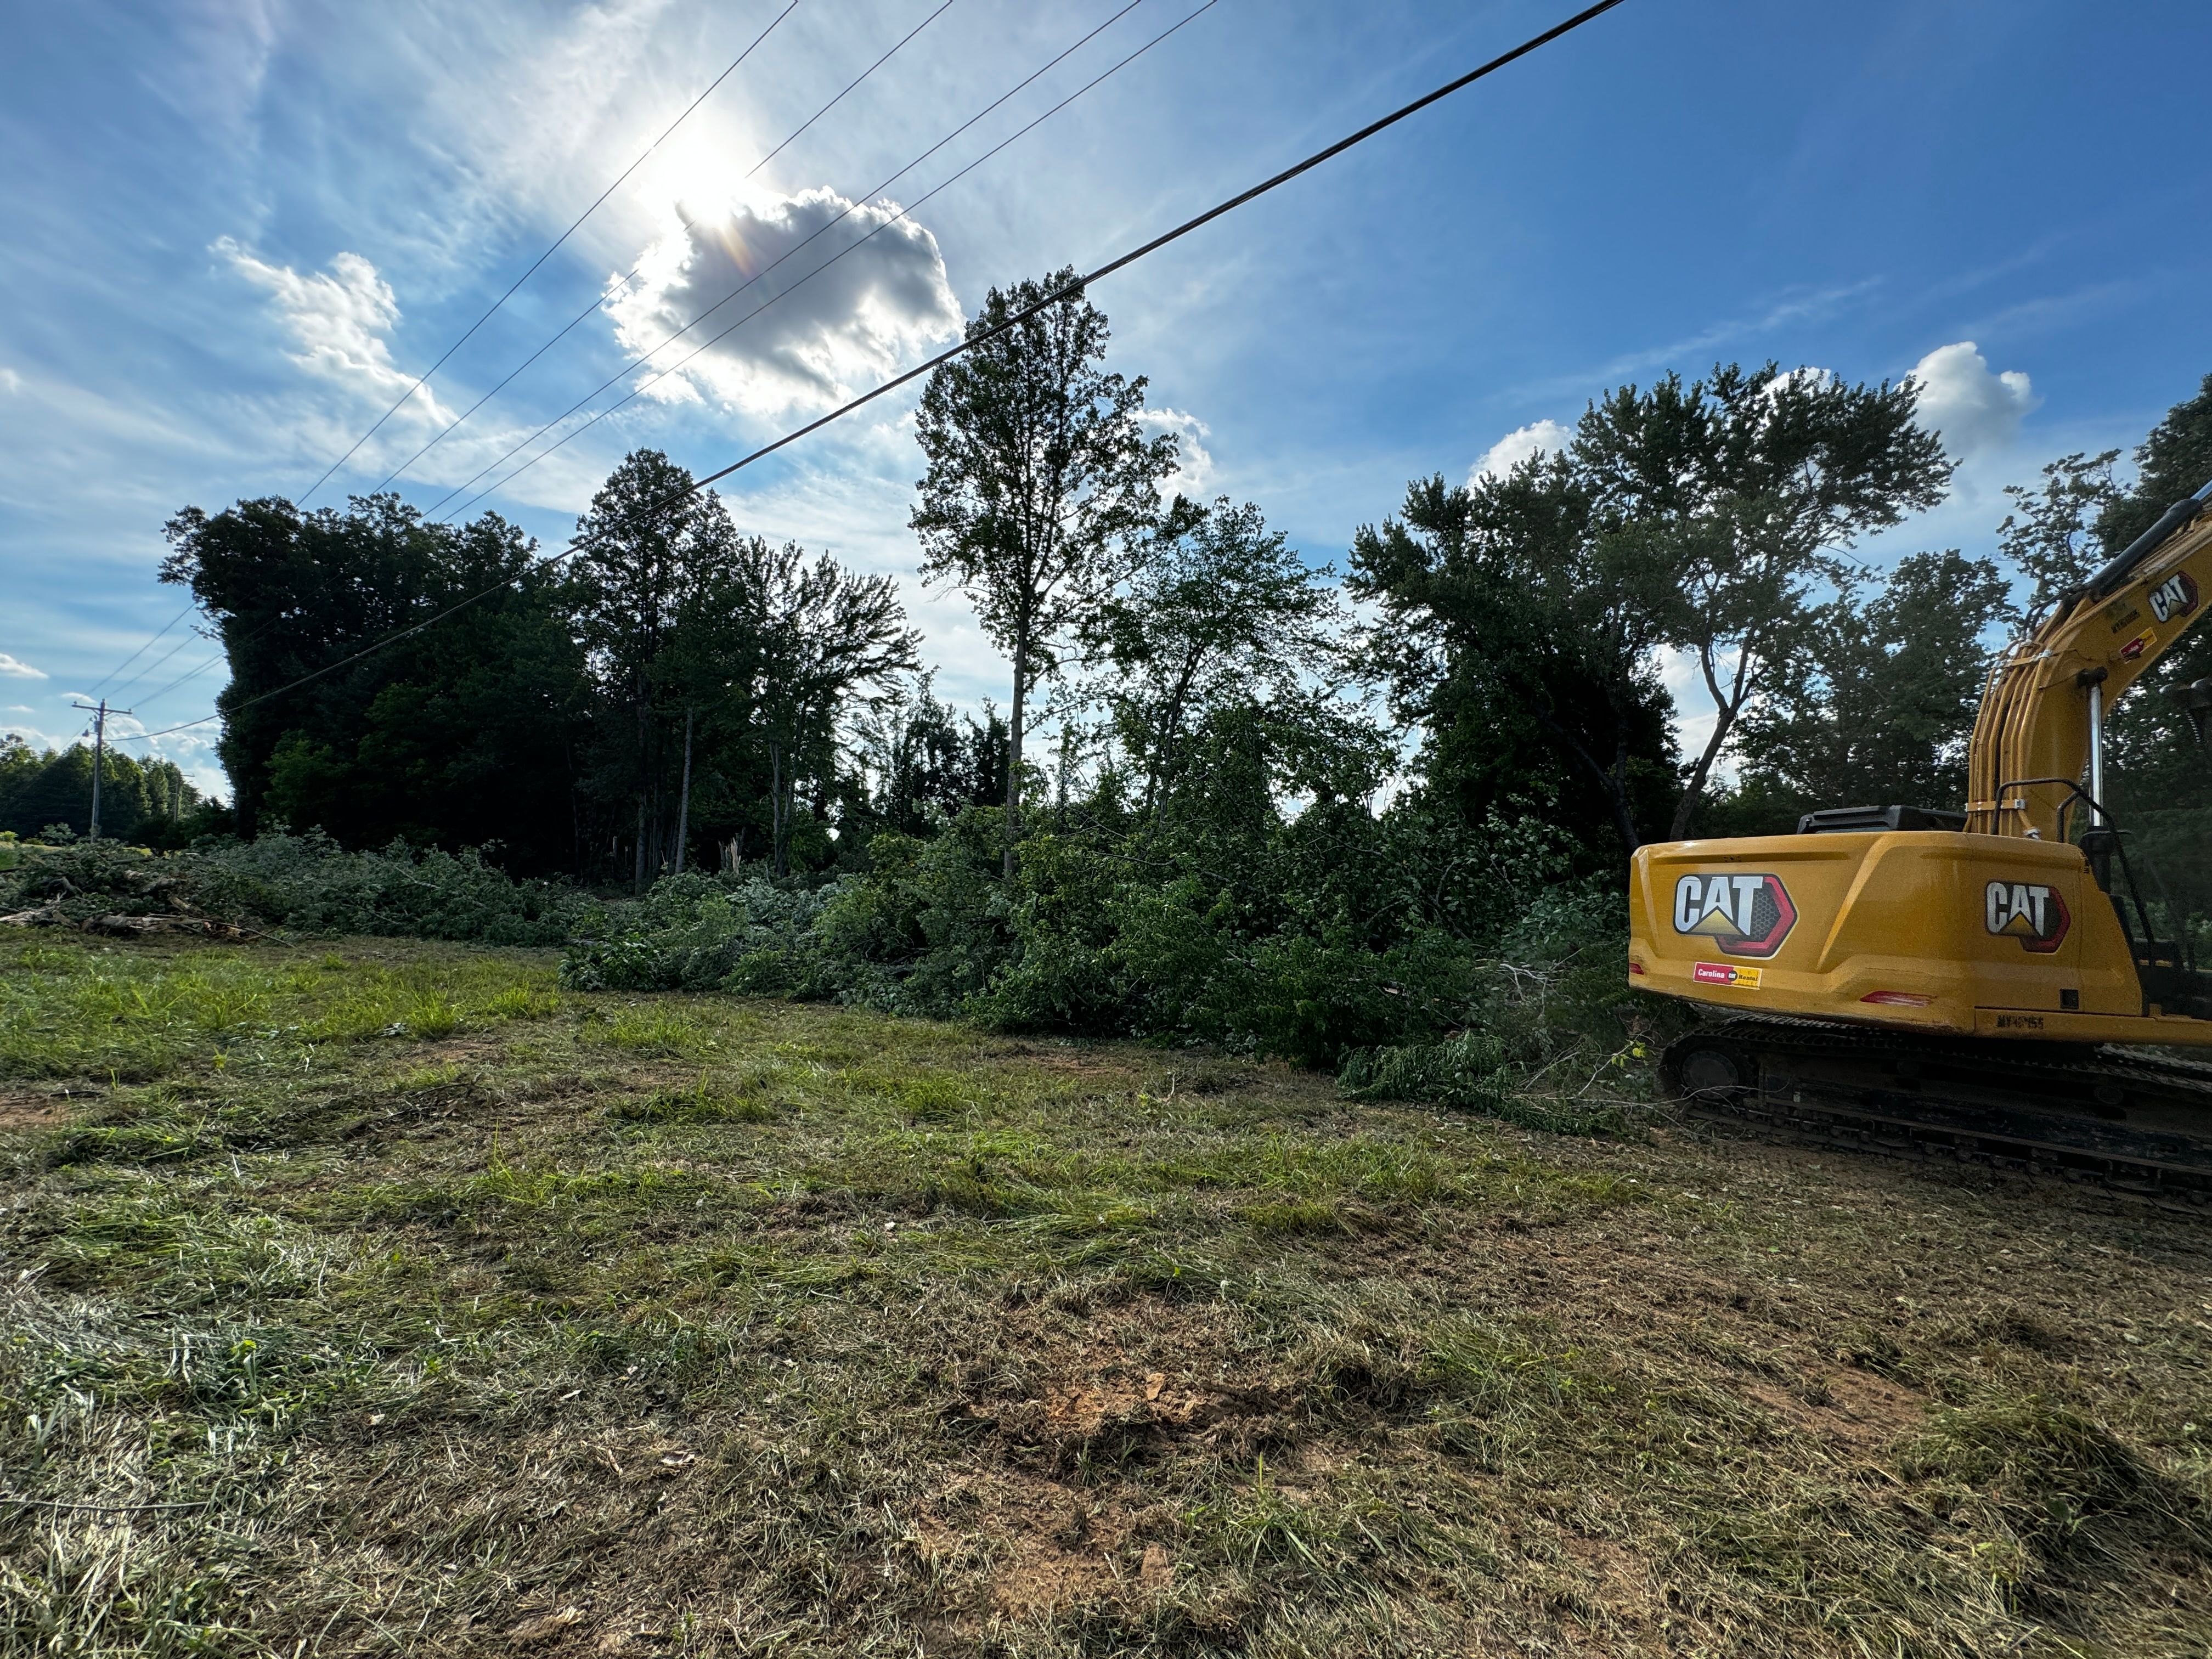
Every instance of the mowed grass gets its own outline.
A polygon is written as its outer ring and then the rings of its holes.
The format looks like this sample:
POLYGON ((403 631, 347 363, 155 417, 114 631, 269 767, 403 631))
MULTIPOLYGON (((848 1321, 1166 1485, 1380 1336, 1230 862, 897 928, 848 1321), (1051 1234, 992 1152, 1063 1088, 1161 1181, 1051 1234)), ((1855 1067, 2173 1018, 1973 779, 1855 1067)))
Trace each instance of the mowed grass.
POLYGON ((34 939, 0 958, 0 1653, 2135 1655, 2212 1647, 2212 1539, 2207 1516, 2212 1242, 2204 1221, 2081 1190, 1661 1130, 1647 1141, 1565 1140, 1447 1112, 1343 1104, 1327 1079, 1231 1057, 1009 1038, 817 1006, 562 994, 544 955, 410 945, 89 948, 34 939))

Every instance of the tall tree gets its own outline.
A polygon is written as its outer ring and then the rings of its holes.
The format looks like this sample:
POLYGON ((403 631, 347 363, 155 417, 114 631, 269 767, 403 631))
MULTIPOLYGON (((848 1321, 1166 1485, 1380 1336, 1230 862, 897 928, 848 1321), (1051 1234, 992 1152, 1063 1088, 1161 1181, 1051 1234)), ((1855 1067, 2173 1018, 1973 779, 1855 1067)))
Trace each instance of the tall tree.
POLYGON ((923 544, 925 579, 957 580, 967 592, 987 631, 1011 659, 1012 672, 1004 872, 1011 878, 1020 824, 1024 738, 1031 690, 1058 671, 1058 649, 1071 628, 1091 614, 1137 563, 1160 508, 1155 485, 1174 468, 1177 447, 1171 434, 1147 439, 1139 419, 1147 381, 1103 372, 1108 319, 1078 292, 1014 323, 1013 319, 1073 279, 1073 269, 990 294, 966 330, 975 348, 933 371, 918 406, 917 434, 927 464, 911 524, 923 544))
POLYGON ((1687 386, 1672 374, 1647 390, 1621 386, 1584 412, 1571 449, 1571 464, 1590 489, 1602 532, 1648 542, 1674 571, 1668 641, 1692 654, 1717 711, 1710 737, 1692 761, 1673 817, 1671 837, 1686 837, 1715 763, 1729 744, 1740 719, 1790 659, 1821 592, 1848 575, 1838 555, 1858 537, 1939 501, 1953 470, 1936 434, 1917 424, 1914 384, 1853 385, 1812 371, 1784 372, 1771 362, 1753 371, 1727 364, 1687 386))
POLYGON ((1910 555, 1869 592, 1858 581, 1814 610, 1802 635, 1804 650, 1741 722, 1739 740, 1746 781, 1765 783, 1766 794, 1788 799, 1793 811, 1844 805, 1899 802, 1949 809, 1965 800, 1966 750, 1990 651, 1984 635, 2008 616, 2009 585, 1994 562, 1949 551, 1910 555))
POLYGON ((1669 699, 1652 665, 1674 611, 1673 565, 1650 538, 1632 529, 1604 534, 1589 483, 1567 456, 1534 456, 1503 477, 1486 475, 1454 488, 1438 476, 1411 483, 1399 516, 1355 532, 1349 587, 1382 611, 1370 647, 1391 679, 1395 707, 1426 732, 1428 779, 1473 823, 1498 811, 1522 815, 1543 800, 1578 839, 1600 824, 1632 851, 1677 794, 1669 699))
MULTIPOLYGON (((93 753, 81 742, 62 751, 36 751, 18 734, 0 734, 0 830, 27 838, 56 823, 67 824, 75 834, 88 834, 93 753)), ((103 834, 124 840, 159 839, 193 817, 201 803, 199 793, 173 762, 149 757, 144 762, 110 748, 101 763, 103 834)))
POLYGON ((864 780, 860 816, 907 836, 926 836, 966 807, 1003 801, 1006 737, 1005 723, 988 703, 982 721, 957 715, 951 705, 934 696, 933 670, 918 674, 911 689, 896 688, 878 706, 857 712, 854 729, 864 780))
POLYGON ((1323 571, 1307 567, 1282 532, 1270 532, 1257 505, 1235 506, 1224 495, 1206 508, 1178 497, 1166 518, 1152 556, 1128 587, 1097 609, 1084 630, 1119 674, 1108 696, 1124 751, 1144 769, 1144 810, 1157 819, 1182 765, 1188 732, 1209 711, 1231 704, 1290 704, 1313 682, 1340 677, 1345 665, 1339 639, 1345 618, 1323 571))
POLYGON ((622 710, 621 737, 605 732, 599 784, 602 793, 628 794, 634 819, 631 879, 639 889, 675 857, 683 732, 688 721, 696 729, 696 708, 685 707, 685 693, 697 684, 682 671, 696 665, 698 653, 678 651, 682 621, 702 614, 690 601, 730 577, 740 538, 716 494, 690 494, 692 476, 659 451, 641 449, 629 454, 609 477, 577 525, 580 550, 569 562, 566 591, 571 620, 603 708, 622 710))
POLYGON ((538 871, 574 866, 569 754, 579 710, 576 654, 531 539, 493 514, 459 526, 431 524, 393 495, 379 495, 307 514, 279 497, 245 501, 215 514, 186 507, 167 526, 173 550, 161 579, 191 586, 226 648, 232 678, 216 702, 225 720, 219 746, 242 830, 252 835, 275 820, 324 827, 350 845, 380 844, 395 836, 452 846, 503 840, 517 865, 538 871))
POLYGON ((791 830, 801 779, 825 781, 835 775, 840 722, 855 706, 877 703, 890 694, 900 675, 917 668, 919 635, 908 627, 890 578, 847 572, 826 554, 809 561, 797 544, 774 545, 752 537, 738 544, 727 594, 752 641, 750 701, 756 731, 769 757, 771 855, 777 875, 788 873, 791 830))
POLYGON ((2154 522, 2168 505, 2195 492, 2212 479, 2212 374, 2206 374, 2197 395, 2172 407, 2136 449, 2133 457, 2138 474, 2135 484, 2106 505, 2096 520, 2100 539, 2109 551, 2116 554, 2154 522))
POLYGON ((2040 488, 2008 484, 2004 492, 2014 505, 1996 532, 2000 552, 2030 578, 2033 585, 2026 608, 2026 617, 2041 617, 2061 592, 2081 580, 2106 558, 2098 523, 2124 495, 2112 471, 2121 452, 2109 449, 2092 457, 2078 451, 2045 465, 2040 488))

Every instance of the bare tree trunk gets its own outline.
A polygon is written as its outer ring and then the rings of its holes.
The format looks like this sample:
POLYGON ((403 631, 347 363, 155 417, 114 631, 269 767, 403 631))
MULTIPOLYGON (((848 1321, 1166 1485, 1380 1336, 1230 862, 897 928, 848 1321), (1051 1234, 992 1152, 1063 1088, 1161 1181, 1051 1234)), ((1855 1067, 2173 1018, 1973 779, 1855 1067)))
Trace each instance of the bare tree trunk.
POLYGON ((784 793, 782 776, 782 749, 780 743, 770 741, 769 747, 771 763, 771 864, 774 873, 780 878, 787 873, 787 860, 784 816, 784 793))
POLYGON ((687 706, 682 775, 674 862, 675 873, 684 873, 688 836, 688 810, 692 759, 694 711, 687 706))
POLYGON ((647 865, 647 811, 650 790, 647 702, 641 682, 636 702, 639 769, 638 781, 637 833, 635 860, 634 885, 636 891, 642 892, 646 885, 647 865))
POLYGON ((1016 846, 1020 832, 1020 782, 1024 737, 1028 653, 1028 631, 1025 624, 1017 634, 1012 693, 1009 729, 1009 749, 1003 877, 1011 883, 1016 871, 1016 846))
POLYGON ((1693 769, 1690 779, 1677 804, 1670 830, 1671 840, 1687 840, 1692 816, 1701 799, 1711 770, 1749 695, 1747 684, 1751 649, 1748 643, 1740 647, 1730 690, 1723 691, 1710 648, 1700 647, 1700 661, 1708 689, 1717 708, 1713 730, 1693 769))

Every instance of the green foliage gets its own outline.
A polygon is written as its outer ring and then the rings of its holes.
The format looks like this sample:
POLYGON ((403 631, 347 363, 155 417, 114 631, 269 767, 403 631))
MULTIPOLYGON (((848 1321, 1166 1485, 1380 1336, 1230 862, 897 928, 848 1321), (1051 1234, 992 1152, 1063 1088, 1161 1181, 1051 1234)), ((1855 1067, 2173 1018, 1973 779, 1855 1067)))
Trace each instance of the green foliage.
POLYGON ((610 907, 564 961, 563 983, 579 989, 707 989, 843 1000, 906 1013, 965 1018, 996 1029, 1209 1042, 1328 1066, 1349 1048, 1436 1040, 1506 994, 1493 953, 1510 945, 1551 978, 1588 973, 1610 987, 1620 978, 1620 901, 1603 889, 1573 897, 1557 890, 1565 855, 1536 828, 1492 823, 1481 837, 1418 805, 1378 817, 1340 804, 1230 836, 1204 820, 1127 834, 1096 826, 1030 834, 1011 884, 1000 873, 1000 813, 971 809, 930 842, 886 833, 874 841, 871 869, 809 891, 752 877, 666 878, 639 903, 610 907))
POLYGON ((439 526, 391 495, 356 499, 347 508, 305 512, 278 497, 245 501, 215 514, 186 507, 167 527, 173 550, 162 580, 186 585, 216 625, 228 655, 231 679, 216 701, 224 718, 220 749, 240 825, 249 836, 283 825, 321 827, 351 848, 380 847, 396 838, 450 848, 501 841, 521 867, 535 871, 574 867, 569 750, 578 735, 580 659, 530 538, 494 514, 465 526, 439 526), (264 696, 312 674, 319 677, 276 699, 264 696))
POLYGON ((1651 655, 1665 637, 1670 602, 1664 568, 1644 541, 1600 534, 1595 495, 1563 457, 1550 457, 1455 488, 1437 476, 1410 483, 1399 516, 1355 532, 1350 585, 1354 593, 1380 602, 1389 623, 1373 640, 1400 715, 1424 725, 1430 787, 1470 817, 1524 814, 1532 800, 1557 800, 1561 821, 1575 826, 1589 867, 1613 863, 1663 825, 1676 796, 1678 768, 1668 720, 1672 703, 1651 670, 1651 655))
POLYGON ((300 836, 270 835, 250 842, 207 842, 188 851, 154 856, 109 842, 30 849, 17 867, 0 872, 0 913, 54 904, 60 921, 81 924, 103 916, 167 916, 320 934, 374 934, 517 945, 561 945, 595 907, 587 896, 559 883, 515 880, 474 849, 452 854, 396 843, 380 852, 348 852, 319 831, 300 836))
POLYGON ((1154 485, 1173 470, 1177 447, 1172 434, 1146 437, 1140 421, 1147 380, 1103 372, 1109 320, 1079 290, 1040 303, 1073 283, 1073 268, 989 293, 966 331, 975 349, 933 371, 917 407, 916 434, 927 464, 910 523, 923 544, 925 580, 956 580, 965 589, 982 625, 1012 666, 1005 872, 1012 876, 1020 821, 1024 745, 1029 699, 1035 687, 1054 678, 1064 636, 1097 617, 1117 584, 1139 569, 1159 509, 1154 485))
POLYGON ((1836 599, 1814 609, 1808 617, 1797 671, 1742 717, 1738 749, 1747 769, 1761 782, 1773 832, 1793 830, 1797 814, 1819 808, 1895 802, 1954 810, 1965 800, 1966 752, 1985 669, 1984 637, 2009 609, 2009 586, 1993 562, 1950 552, 1908 555, 1866 596, 1863 580, 1848 580, 1836 599))
POLYGON ((564 883, 513 878, 475 848, 452 853, 395 842, 380 852, 348 852, 322 834, 264 836, 254 842, 209 846, 179 856, 203 906, 212 913, 253 919, 299 932, 320 934, 380 934, 509 945, 556 945, 564 941, 590 911, 588 897, 564 883))
MULTIPOLYGON (((72 836, 89 832, 93 757, 90 746, 78 743, 62 751, 36 751, 18 734, 0 734, 0 833, 27 839, 62 824, 72 836)), ((104 756, 101 775, 102 834, 121 839, 171 845, 210 811, 173 762, 153 759, 142 760, 110 748, 104 756)))
POLYGON ((1611 895, 1553 893, 1541 901, 1498 940, 1499 955, 1471 966, 1467 1024, 1440 1040, 1355 1048, 1343 1054, 1337 1073, 1340 1091, 1352 1099, 1418 1101, 1451 1106, 1558 1133, 1619 1134, 1634 1127, 1629 1103, 1647 1085, 1655 1033, 1671 1016, 1626 988, 1619 969, 1626 947, 1625 921, 1611 895))
POLYGON ((687 874, 662 878, 641 900, 593 911, 583 937, 572 942, 562 966, 562 982, 572 988, 594 990, 727 989, 754 994, 804 994, 811 987, 811 939, 818 919, 838 891, 836 885, 810 890, 754 876, 687 874))

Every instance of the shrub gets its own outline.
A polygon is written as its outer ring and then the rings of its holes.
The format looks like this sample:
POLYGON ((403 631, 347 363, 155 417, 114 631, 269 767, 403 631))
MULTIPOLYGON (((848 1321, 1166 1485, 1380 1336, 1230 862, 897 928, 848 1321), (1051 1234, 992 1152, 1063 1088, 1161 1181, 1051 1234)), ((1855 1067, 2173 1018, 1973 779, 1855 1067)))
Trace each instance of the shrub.
POLYGON ((815 930, 823 910, 838 892, 838 884, 814 890, 757 876, 687 873, 662 878, 639 901, 605 907, 589 919, 590 937, 573 939, 562 966, 562 981, 571 988, 588 990, 729 990, 753 995, 821 994, 815 930))

